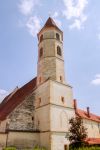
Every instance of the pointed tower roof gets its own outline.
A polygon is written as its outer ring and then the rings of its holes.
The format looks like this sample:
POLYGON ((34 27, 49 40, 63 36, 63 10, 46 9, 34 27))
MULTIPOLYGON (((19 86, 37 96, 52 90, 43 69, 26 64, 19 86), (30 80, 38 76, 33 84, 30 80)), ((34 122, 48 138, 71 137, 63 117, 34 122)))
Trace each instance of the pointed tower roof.
POLYGON ((44 26, 45 27, 57 27, 56 23, 54 21, 51 17, 49 17, 44 26))
POLYGON ((51 17, 49 17, 46 22, 44 26, 40 31, 39 34, 43 29, 53 27, 55 28, 61 32, 62 32, 58 27, 54 21, 51 17))

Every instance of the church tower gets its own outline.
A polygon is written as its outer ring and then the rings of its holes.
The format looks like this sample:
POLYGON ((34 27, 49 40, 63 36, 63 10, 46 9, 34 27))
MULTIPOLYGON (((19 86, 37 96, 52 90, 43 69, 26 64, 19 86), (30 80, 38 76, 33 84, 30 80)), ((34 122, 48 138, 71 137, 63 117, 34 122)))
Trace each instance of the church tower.
POLYGON ((37 71, 38 69, 37 76, 37 85, 38 85, 45 81, 49 78, 53 80, 55 80, 59 82, 65 83, 64 67, 63 50, 63 32, 59 29, 55 23, 52 18, 49 17, 49 18, 42 29, 40 31, 38 34, 38 66, 37 71))
POLYGON ((43 28, 42 28, 38 34, 38 42, 39 40, 38 47, 38 55, 37 76, 37 87, 34 94, 35 96, 35 113, 34 111, 35 117, 35 123, 36 127, 40 132, 40 144, 45 147, 49 150, 66 150, 67 141, 68 140, 64 138, 66 137, 66 132, 68 132, 68 128, 69 124, 68 121, 73 115, 74 117, 73 100, 73 96, 72 87, 65 82, 64 65, 64 59, 63 54, 64 56, 63 49, 63 32, 59 29, 55 23, 52 18, 49 17, 43 28))

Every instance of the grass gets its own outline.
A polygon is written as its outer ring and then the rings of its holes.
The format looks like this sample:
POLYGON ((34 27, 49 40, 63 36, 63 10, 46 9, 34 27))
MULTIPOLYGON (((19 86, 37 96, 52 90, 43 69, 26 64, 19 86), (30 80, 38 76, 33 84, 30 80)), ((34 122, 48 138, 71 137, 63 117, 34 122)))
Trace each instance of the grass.
POLYGON ((100 150, 100 146, 93 146, 91 147, 87 147, 75 148, 71 148, 68 150, 100 150))

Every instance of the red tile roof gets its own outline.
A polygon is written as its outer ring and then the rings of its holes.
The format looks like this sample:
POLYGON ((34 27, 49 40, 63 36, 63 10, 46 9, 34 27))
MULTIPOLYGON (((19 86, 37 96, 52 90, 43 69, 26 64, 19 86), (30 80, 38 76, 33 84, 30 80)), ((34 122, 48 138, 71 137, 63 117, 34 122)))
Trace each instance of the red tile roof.
POLYGON ((22 87, 21 88, 17 88, 11 93, 6 97, 5 98, 0 105, 0 120, 3 120, 16 108, 25 98, 26 97, 33 92, 36 86, 36 82, 37 78, 35 78, 33 79, 22 87))
POLYGON ((53 27, 60 31, 61 32, 62 32, 58 27, 54 21, 51 17, 49 17, 44 26, 40 31, 39 34, 43 29, 53 27))
POLYGON ((87 137, 86 142, 91 145, 92 143, 92 145, 95 144, 100 144, 100 138, 88 138, 87 137))
POLYGON ((83 110, 79 109, 77 109, 76 112, 77 115, 85 119, 92 120, 98 122, 100 122, 100 116, 98 116, 94 114, 90 113, 89 117, 87 113, 87 112, 83 110))
POLYGON ((74 99, 73 103, 74 101, 74 107, 76 115, 80 116, 82 118, 94 121, 99 122, 100 122, 100 116, 98 116, 94 114, 90 113, 89 107, 87 107, 87 111, 82 110, 77 108, 77 100, 74 99))
POLYGON ((57 27, 56 23, 54 21, 51 17, 49 17, 44 26, 45 27, 57 27))

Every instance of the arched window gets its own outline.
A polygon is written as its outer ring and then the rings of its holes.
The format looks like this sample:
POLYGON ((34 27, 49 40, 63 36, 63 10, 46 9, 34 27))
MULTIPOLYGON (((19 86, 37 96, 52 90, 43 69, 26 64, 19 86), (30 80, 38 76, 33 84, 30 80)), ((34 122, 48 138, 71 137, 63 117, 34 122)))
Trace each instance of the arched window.
POLYGON ((57 32, 56 34, 56 39, 59 40, 60 40, 60 36, 57 32))
POLYGON ((32 121, 34 121, 34 116, 32 116, 32 121))
POLYGON ((43 48, 40 48, 39 56, 42 57, 43 53, 43 48))
POLYGON ((43 33, 40 37, 40 42, 42 42, 43 38, 43 33))
POLYGON ((61 56, 62 54, 61 55, 61 50, 60 46, 57 46, 57 54, 61 56))

